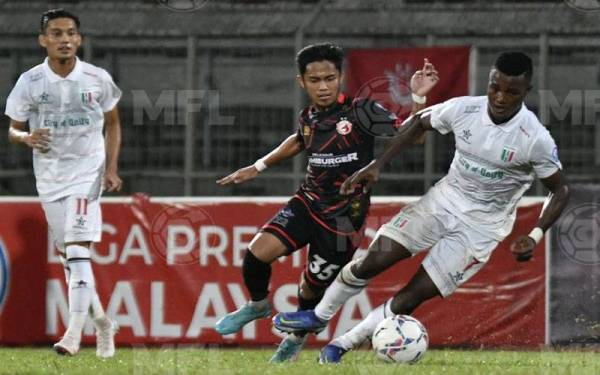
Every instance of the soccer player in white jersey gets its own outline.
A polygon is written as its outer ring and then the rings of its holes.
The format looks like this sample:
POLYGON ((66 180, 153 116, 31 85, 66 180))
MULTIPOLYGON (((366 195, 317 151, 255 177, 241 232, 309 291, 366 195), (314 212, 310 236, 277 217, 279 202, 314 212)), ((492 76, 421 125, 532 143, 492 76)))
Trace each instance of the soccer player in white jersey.
POLYGON ((46 11, 42 16, 39 44, 47 50, 47 57, 43 63, 34 67, 21 75, 7 100, 5 114, 10 117, 9 139, 12 143, 25 145, 33 149, 33 162, 37 188, 49 227, 62 258, 67 282, 70 318, 66 332, 54 348, 59 354, 74 355, 78 352, 85 319, 89 312, 95 327, 97 340, 97 355, 105 359, 114 355, 114 336, 117 324, 107 318, 96 292, 89 250, 92 243, 100 240, 102 223, 99 199, 103 188, 107 191, 119 191, 122 184, 117 168, 121 137, 120 123, 116 105, 122 93, 105 70, 79 60, 75 54, 81 43, 80 22, 76 16, 61 9, 46 11), (102 135, 106 127, 106 141, 102 135))
POLYGON ((378 180, 382 166, 426 131, 436 130, 442 134, 454 133, 456 150, 449 172, 418 201, 403 208, 394 218, 379 229, 366 256, 345 266, 314 310, 277 314, 273 320, 276 327, 289 332, 300 330, 318 331, 322 329, 346 300, 360 292, 372 278, 399 261, 430 248, 429 252, 415 275, 396 295, 374 310, 360 323, 347 333, 333 340, 321 351, 320 362, 339 362, 344 354, 370 337, 378 323, 386 317, 396 314, 410 314, 425 301, 437 296, 446 298, 484 266, 494 249, 511 231, 515 220, 517 203, 537 175, 550 194, 538 222, 529 235, 517 238, 511 245, 511 251, 518 261, 528 261, 545 232, 560 215, 568 200, 569 190, 563 177, 555 143, 550 134, 523 102, 531 87, 532 63, 530 57, 518 52, 505 52, 498 57, 490 72, 487 96, 454 98, 421 111, 406 121, 402 132, 387 145, 381 157, 357 172, 342 184, 341 193, 347 193, 363 182, 368 188, 378 180))

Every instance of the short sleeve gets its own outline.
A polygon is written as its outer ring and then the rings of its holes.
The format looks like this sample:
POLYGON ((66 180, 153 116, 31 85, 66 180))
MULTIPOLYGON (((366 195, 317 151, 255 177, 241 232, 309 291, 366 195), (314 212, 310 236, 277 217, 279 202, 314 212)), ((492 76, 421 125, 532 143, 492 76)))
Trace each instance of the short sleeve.
POLYGON ((24 122, 28 121, 33 103, 29 93, 27 82, 28 81, 25 74, 21 75, 8 97, 6 103, 5 114, 15 121, 24 122))
POLYGON ((302 124, 300 124, 298 128, 298 130, 296 134, 296 137, 299 143, 304 147, 306 145, 304 145, 303 128, 302 124))
POLYGON ((562 168, 562 165, 559 159, 557 147, 554 140, 548 132, 545 132, 535 140, 530 153, 530 161, 536 176, 543 179, 549 177, 562 168))
POLYGON ((430 122, 433 128, 442 134, 447 134, 453 131, 453 124, 457 118, 460 110, 460 98, 454 98, 427 108, 420 112, 430 114, 430 122))
POLYGON ((100 97, 99 103, 101 107, 103 112, 108 112, 113 109, 120 99, 122 94, 122 92, 114 82, 112 78, 108 72, 103 71, 102 78, 102 93, 100 97))
POLYGON ((299 112, 298 117, 298 128, 296 133, 296 137, 298 141, 302 146, 303 148, 305 147, 304 136, 305 132, 310 132, 310 128, 308 124, 307 125, 303 117, 304 115, 304 110, 303 110, 299 112))

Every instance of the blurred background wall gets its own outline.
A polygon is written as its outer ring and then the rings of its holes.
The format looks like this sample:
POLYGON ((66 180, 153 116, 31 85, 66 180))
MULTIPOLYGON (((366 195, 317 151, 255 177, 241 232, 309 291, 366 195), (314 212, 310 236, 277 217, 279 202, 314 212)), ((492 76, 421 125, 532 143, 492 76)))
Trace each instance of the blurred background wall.
MULTIPOLYGON (((61 6, 80 16, 84 41, 79 56, 108 70, 125 94, 119 106, 124 130, 120 169, 125 181, 124 195, 139 191, 162 196, 197 195, 291 195, 303 177, 305 165, 301 157, 271 169, 252 182, 229 188, 219 188, 213 181, 231 171, 254 162, 295 130, 297 112, 307 101, 296 87, 294 53, 305 44, 333 40, 348 49, 470 45, 470 94, 484 95, 490 66, 499 51, 518 48, 534 58, 534 88, 525 103, 544 120, 557 142, 567 176, 574 182, 600 182, 600 129, 597 116, 600 111, 600 13, 597 1, 513 1, 333 0, 219 1, 215 0, 43 1, 0 0, 0 98, 2 105, 20 73, 41 62, 46 53, 36 44, 41 12, 61 6)), ((430 148, 414 148, 395 160, 375 191, 379 195, 420 195, 447 171, 453 154, 453 137, 436 134, 429 139, 430 148)), ((7 143, 8 118, 2 115, 0 141, 0 195, 35 195, 30 151, 7 143)), ((527 194, 544 194, 539 183, 527 194)))

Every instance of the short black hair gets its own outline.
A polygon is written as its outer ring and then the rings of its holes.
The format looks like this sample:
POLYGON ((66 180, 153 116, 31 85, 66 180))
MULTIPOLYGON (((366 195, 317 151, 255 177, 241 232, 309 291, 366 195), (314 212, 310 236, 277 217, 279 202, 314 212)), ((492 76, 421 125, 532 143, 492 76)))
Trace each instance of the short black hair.
POLYGON ((313 62, 320 61, 329 61, 333 63, 338 71, 341 73, 344 56, 344 52, 341 46, 328 42, 318 44, 308 45, 299 51, 296 56, 296 61, 299 73, 302 75, 306 72, 307 65, 313 62))
POLYGON ((48 26, 49 21, 54 19, 61 18, 69 18, 73 20, 76 26, 79 31, 80 26, 80 22, 79 18, 75 15, 61 8, 58 9, 52 9, 47 11, 42 14, 40 24, 40 33, 44 34, 48 26))
POLYGON ((494 67, 501 72, 509 76, 518 76, 524 74, 527 79, 531 81, 533 70, 533 66, 531 58, 522 52, 512 51, 502 52, 495 61, 494 67))

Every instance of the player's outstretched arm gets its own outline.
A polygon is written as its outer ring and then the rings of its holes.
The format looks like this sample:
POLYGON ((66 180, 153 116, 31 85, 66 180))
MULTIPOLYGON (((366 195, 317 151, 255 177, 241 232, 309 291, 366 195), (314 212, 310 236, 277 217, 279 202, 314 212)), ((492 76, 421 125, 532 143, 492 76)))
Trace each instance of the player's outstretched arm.
POLYGON ((569 198, 569 189, 562 172, 559 170, 549 177, 540 180, 550 192, 543 209, 541 215, 535 228, 531 231, 529 235, 524 235, 517 238, 511 245, 511 250, 517 261, 526 261, 530 259, 536 246, 543 237, 545 231, 551 227, 561 214, 568 202, 569 198))
POLYGON ((50 129, 46 128, 40 129, 35 129, 32 133, 27 132, 27 125, 25 122, 21 122, 11 119, 9 130, 9 141, 13 144, 22 144, 44 153, 49 151, 51 139, 50 133, 50 129))
POLYGON ((298 154, 304 149, 303 145, 299 139, 297 134, 293 134, 284 140, 280 145, 265 156, 257 161, 252 165, 241 168, 225 177, 216 181, 218 185, 225 186, 231 184, 238 184, 253 179, 263 170, 284 160, 292 157, 298 154))
POLYGON ((383 154, 377 159, 375 159, 369 164, 355 173, 345 180, 340 189, 340 194, 349 194, 353 192, 356 187, 362 184, 364 191, 368 191, 374 183, 378 181, 381 169, 392 157, 407 147, 418 144, 418 140, 422 138, 426 131, 432 129, 429 119, 429 112, 422 112, 408 118, 400 128, 399 133, 386 144, 383 154))
POLYGON ((105 133, 106 153, 106 169, 104 177, 104 187, 107 192, 120 191, 122 186, 122 181, 118 174, 118 158, 121 146, 121 125, 118 112, 116 105, 113 109, 108 112, 104 113, 106 134, 105 133))
MULTIPOLYGON (((427 96, 439 81, 439 74, 432 63, 425 57, 423 67, 415 72, 411 78, 410 85, 413 103, 411 110, 411 115, 413 115, 425 108, 426 108, 427 96)), ((424 144, 425 140, 425 133, 421 137, 415 140, 415 144, 424 144)))
POLYGON ((439 81, 439 74, 432 63, 425 57, 423 67, 415 72, 411 78, 410 83, 410 87, 413 98, 413 105, 411 110, 411 114, 415 114, 426 107, 426 97, 439 81))

